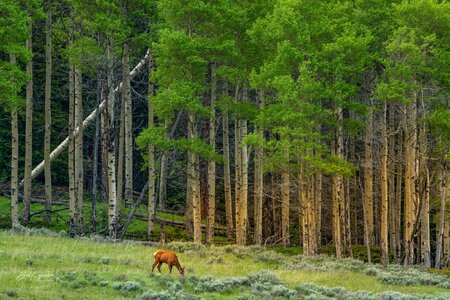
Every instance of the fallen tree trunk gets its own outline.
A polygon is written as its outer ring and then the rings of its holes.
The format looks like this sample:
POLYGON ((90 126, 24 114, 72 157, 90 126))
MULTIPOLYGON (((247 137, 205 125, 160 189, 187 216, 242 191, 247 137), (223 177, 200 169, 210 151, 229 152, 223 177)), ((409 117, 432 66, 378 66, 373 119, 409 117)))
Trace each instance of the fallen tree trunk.
MULTIPOLYGON (((30 202, 33 203, 38 203, 45 204, 46 202, 46 200, 41 198, 38 198, 30 197, 30 202)), ((52 205, 66 205, 67 203, 68 202, 56 201, 52 201, 52 205)), ((22 202, 23 202, 23 198, 24 198, 22 194, 18 194, 18 200, 22 202)), ((10 198, 11 195, 4 193, 4 196, 10 198)))
MULTIPOLYGON (((54 160, 57 157, 68 147, 69 137, 76 137, 80 133, 80 129, 84 128, 94 121, 97 114, 103 111, 106 107, 106 100, 101 102, 99 106, 86 117, 81 126, 76 127, 72 133, 68 136, 51 152, 50 157, 50 162, 54 160)), ((150 49, 148 49, 145 56, 135 67, 130 73, 130 79, 134 77, 143 67, 146 63, 150 54, 150 49)), ((31 179, 33 179, 37 176, 43 171, 44 167, 44 160, 39 165, 34 168, 31 173, 31 179)), ((114 90, 114 94, 120 90, 122 86, 122 81, 114 90)), ((24 180, 20 180, 19 187, 23 187, 24 180)))

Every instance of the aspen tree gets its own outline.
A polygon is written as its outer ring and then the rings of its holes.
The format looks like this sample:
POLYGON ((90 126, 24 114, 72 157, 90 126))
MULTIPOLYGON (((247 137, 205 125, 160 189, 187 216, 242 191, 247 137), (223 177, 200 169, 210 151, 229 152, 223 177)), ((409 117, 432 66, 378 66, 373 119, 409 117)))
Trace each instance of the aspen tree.
POLYGON ((45 190, 46 198, 44 220, 46 223, 50 223, 51 217, 52 187, 50 154, 51 148, 51 97, 52 63, 52 12, 51 1, 48 1, 47 16, 45 27, 46 46, 45 47, 46 57, 45 100, 45 124, 44 147, 45 175, 45 190))
MULTIPOLYGON (((32 164, 32 146, 33 134, 32 130, 33 118, 33 63, 31 58, 26 65, 26 71, 29 78, 26 85, 26 114, 25 137, 25 158, 24 181, 24 195, 23 202, 24 206, 23 213, 23 218, 26 222, 30 220, 30 204, 32 177, 31 178, 32 164)), ((29 52, 32 53, 32 30, 33 26, 30 20, 28 27, 28 37, 26 41, 26 47, 29 52)))

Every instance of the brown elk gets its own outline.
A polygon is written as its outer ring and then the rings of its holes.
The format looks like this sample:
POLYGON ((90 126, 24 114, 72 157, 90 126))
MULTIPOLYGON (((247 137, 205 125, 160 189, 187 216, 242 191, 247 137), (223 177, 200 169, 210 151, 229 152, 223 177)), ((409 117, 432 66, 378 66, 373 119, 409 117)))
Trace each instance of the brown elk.
POLYGON ((152 267, 152 273, 153 273, 155 266, 158 265, 158 270, 161 274, 161 270, 160 268, 163 263, 165 263, 169 266, 170 274, 174 265, 178 270, 181 275, 184 276, 184 268, 182 268, 175 253, 165 250, 157 250, 154 254, 154 258, 155 260, 152 267))

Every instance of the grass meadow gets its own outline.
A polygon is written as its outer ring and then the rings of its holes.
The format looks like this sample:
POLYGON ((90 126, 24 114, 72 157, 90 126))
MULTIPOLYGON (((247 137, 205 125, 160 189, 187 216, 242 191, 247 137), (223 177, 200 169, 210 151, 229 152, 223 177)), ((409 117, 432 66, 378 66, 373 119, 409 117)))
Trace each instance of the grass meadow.
POLYGON ((357 260, 345 259, 340 260, 322 255, 316 258, 306 258, 301 255, 285 254, 261 247, 213 246, 208 247, 191 243, 173 242, 163 246, 176 252, 182 265, 186 267, 186 277, 181 277, 175 268, 170 275, 166 265, 162 265, 162 274, 150 274, 155 248, 133 242, 123 243, 113 243, 98 236, 76 239, 70 239, 63 234, 51 233, 47 230, 23 229, 0 231, 0 299, 450 299, 450 278, 444 275, 432 274, 420 268, 403 268, 395 265, 384 269, 376 265, 369 265, 357 260))

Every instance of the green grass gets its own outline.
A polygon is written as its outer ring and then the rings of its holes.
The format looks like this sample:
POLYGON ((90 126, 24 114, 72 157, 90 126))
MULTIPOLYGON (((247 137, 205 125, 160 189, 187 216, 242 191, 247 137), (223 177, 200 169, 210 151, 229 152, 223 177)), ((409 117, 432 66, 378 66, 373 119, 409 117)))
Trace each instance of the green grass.
MULTIPOLYGON (((52 214, 52 218, 50 223, 46 224, 43 219, 43 214, 34 215, 29 222, 24 224, 28 227, 37 228, 44 227, 57 232, 64 231, 68 232, 69 209, 52 214)), ((134 218, 131 222, 123 239, 142 240, 147 240, 147 222, 134 218)), ((8 229, 11 227, 10 206, 10 199, 6 197, 0 196, 0 229, 8 229)), ((108 205, 104 202, 97 202, 97 212, 96 216, 97 228, 97 233, 105 234, 107 230, 107 215, 108 205)), ((188 240, 186 233, 183 229, 167 225, 165 227, 166 242, 184 240, 188 240)), ((84 225, 84 232, 88 234, 92 233, 90 220, 92 212, 92 204, 90 200, 85 200, 83 207, 84 225)), ((156 217, 173 221, 185 221, 184 215, 171 214, 166 212, 156 212, 156 217)), ((120 221, 123 224, 126 220, 132 208, 121 206, 120 221)), ((31 214, 44 210, 44 204, 31 203, 30 208, 31 214)), ((135 215, 147 217, 147 207, 143 203, 136 211, 135 215)), ((159 241, 160 233, 160 225, 156 223, 151 240, 155 241, 159 241)), ((215 236, 216 242, 226 242, 226 237, 215 236)), ((57 210, 68 206, 53 206, 52 210, 57 210)), ((19 204, 19 215, 21 215, 23 206, 19 204)))
MULTIPOLYGON (((53 298, 76 299, 117 299, 134 298, 149 289, 156 291, 167 290, 171 284, 179 281, 184 291, 193 295, 195 284, 193 279, 210 276, 214 279, 237 277, 268 270, 274 273, 286 287, 293 289, 306 282, 328 287, 343 287, 352 291, 364 290, 375 293, 386 291, 397 291, 402 293, 429 294, 444 292, 450 292, 450 290, 433 286, 400 286, 383 284, 373 276, 367 276, 361 271, 332 270, 326 271, 296 270, 283 270, 280 264, 294 256, 277 254, 268 257, 282 258, 281 261, 260 260, 263 254, 267 255, 274 252, 267 252, 261 248, 228 246, 222 247, 210 247, 181 244, 166 245, 176 250, 181 264, 186 267, 186 278, 181 280, 174 268, 174 274, 169 275, 167 265, 162 266, 162 276, 150 275, 150 269, 155 248, 133 243, 117 244, 88 240, 59 237, 21 235, 0 231, 0 299, 4 299, 7 293, 28 299, 49 299, 53 298), (113 284, 131 280, 142 287, 136 291, 121 291, 113 288, 113 284)), ((242 293, 251 293, 251 288, 238 287, 224 292, 201 292, 196 295, 206 299, 235 299, 242 293)), ((314 263, 321 264, 320 258, 314 263)))

